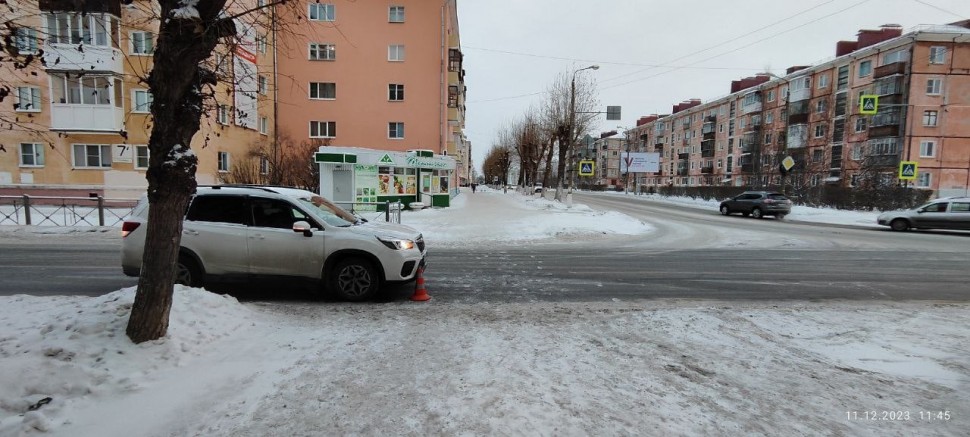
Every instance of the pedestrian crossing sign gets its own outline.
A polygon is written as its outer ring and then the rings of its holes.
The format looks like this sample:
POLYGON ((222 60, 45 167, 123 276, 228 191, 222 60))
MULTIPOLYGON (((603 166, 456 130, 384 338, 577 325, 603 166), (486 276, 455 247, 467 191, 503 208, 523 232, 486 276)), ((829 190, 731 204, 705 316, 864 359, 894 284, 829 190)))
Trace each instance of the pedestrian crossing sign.
POLYGON ((594 161, 588 160, 584 160, 579 162, 579 166, 580 164, 579 175, 582 176, 592 176, 594 173, 594 161))
POLYGON ((859 110, 860 114, 868 115, 872 115, 877 113, 878 107, 878 95, 861 95, 860 97, 859 110))
POLYGON ((915 180, 917 176, 917 162, 913 161, 903 161, 900 163, 899 174, 899 180, 915 180))

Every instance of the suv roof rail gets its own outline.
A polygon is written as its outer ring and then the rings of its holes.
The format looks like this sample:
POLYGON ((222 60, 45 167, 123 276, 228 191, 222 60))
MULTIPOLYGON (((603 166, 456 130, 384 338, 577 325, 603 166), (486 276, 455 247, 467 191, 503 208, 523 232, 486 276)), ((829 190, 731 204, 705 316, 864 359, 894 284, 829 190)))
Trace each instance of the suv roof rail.
POLYGON ((249 188, 256 189, 279 194, 272 188, 279 188, 296 189, 295 187, 281 186, 268 185, 246 184, 220 184, 216 185, 198 185, 198 187, 213 188, 213 189, 228 188, 249 188))

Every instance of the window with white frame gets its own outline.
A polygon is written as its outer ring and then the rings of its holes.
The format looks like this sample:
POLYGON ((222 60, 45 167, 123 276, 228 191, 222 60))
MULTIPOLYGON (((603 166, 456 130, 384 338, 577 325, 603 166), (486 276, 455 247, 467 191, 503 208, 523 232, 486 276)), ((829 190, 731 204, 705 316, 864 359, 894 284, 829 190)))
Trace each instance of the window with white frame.
POLYGON ((309 45, 309 60, 335 60, 335 44, 311 43, 309 45))
POLYGON ((130 53, 134 55, 151 55, 153 52, 153 34, 150 32, 140 31, 136 31, 130 33, 130 53))
POLYGON ((942 64, 945 62, 946 52, 946 47, 940 46, 930 46, 929 64, 942 64))
POLYGON ((83 44, 99 46, 111 46, 119 33, 119 20, 108 14, 63 12, 45 14, 47 42, 53 44, 83 44))
POLYGON ((336 135, 336 122, 332 121, 310 121, 309 126, 309 134, 310 138, 334 138, 336 135))
POLYGON ((22 167, 40 167, 44 166, 44 149, 42 144, 36 143, 21 143, 19 157, 20 157, 19 164, 22 167))
POLYGON ((264 135, 268 135, 268 118, 264 116, 259 118, 259 132, 264 135))
POLYGON ((111 145, 85 144, 73 144, 73 168, 111 168, 112 159, 111 158, 111 145))
POLYGON ((149 150, 148 146, 142 145, 138 146, 134 146, 135 157, 134 164, 135 169, 147 169, 149 166, 149 150))
POLYGON ((41 105, 41 90, 37 87, 17 87, 17 101, 15 105, 15 110, 18 112, 40 112, 42 108, 41 105))
POLYGON ((937 95, 941 94, 942 86, 942 79, 936 78, 927 80, 926 93, 929 95, 937 95))
POLYGON ((920 157, 929 158, 935 157, 935 141, 929 140, 922 140, 920 143, 920 157))
POLYGON ((859 63, 857 69, 858 77, 862 77, 869 76, 872 72, 872 61, 867 60, 859 63))
POLYGON ((389 122, 388 127, 388 139, 404 139, 404 122, 389 122))
POLYGON ((78 105, 110 105, 112 97, 117 94, 119 98, 115 100, 115 106, 121 107, 120 101, 121 85, 120 78, 114 78, 107 76, 100 76, 86 75, 82 76, 71 74, 55 74, 50 75, 52 90, 51 100, 56 103, 78 105))
POLYGON ((136 89, 132 91, 132 112, 139 113, 146 113, 150 112, 151 105, 153 100, 153 96, 149 90, 141 89, 136 89))
POLYGON ((405 47, 402 43, 397 45, 388 45, 388 61, 405 61, 405 47))
POLYGON ((265 175, 269 174, 269 161, 265 156, 261 156, 260 158, 259 165, 259 171, 261 175, 265 175))
POLYGON ((850 155, 850 159, 853 160, 858 161, 862 159, 864 151, 864 144, 853 144, 851 150, 850 155))
POLYGON ((916 186, 920 188, 929 188, 931 185, 932 178, 930 173, 926 171, 919 171, 917 177, 916 186))
POLYGON ((815 125, 814 133, 814 137, 817 138, 821 138, 825 136, 826 134, 827 129, 827 125, 823 123, 820 123, 815 125))
POLYGON ((937 126, 938 120, 938 111, 934 110, 928 110, 923 112, 923 126, 937 126))
POLYGON ((403 23, 405 20, 405 6, 389 6, 389 22, 396 23, 403 23))
POLYGON ((865 117, 861 117, 861 116, 855 119, 855 133, 859 133, 864 132, 867 128, 867 118, 865 117))
POLYGON ((774 114, 773 111, 769 111, 766 115, 765 119, 765 123, 768 124, 774 123, 773 122, 773 118, 774 114))
POLYGON ((336 98, 336 84, 331 82, 311 82, 309 85, 309 98, 317 100, 331 100, 336 98))
POLYGON ((820 89, 825 88, 828 86, 829 80, 829 75, 825 74, 827 75, 820 75, 818 79, 818 82, 817 87, 820 89))
POLYGON ((883 56, 883 60, 882 64, 885 65, 894 63, 899 62, 903 62, 908 60, 908 50, 903 49, 888 53, 883 56))
POLYGON ((308 19, 311 21, 335 21, 335 4, 314 3, 309 4, 309 10, 308 19))
POLYGON ((218 172, 228 172, 230 169, 230 156, 229 152, 220 151, 218 154, 218 172))
POLYGON ((875 155, 899 155, 899 147, 898 138, 881 138, 877 139, 869 140, 868 154, 872 156, 875 155))
POLYGON ((771 102, 775 101, 775 92, 774 90, 770 90, 767 92, 766 101, 771 102))
POLYGON ((14 45, 18 50, 21 55, 28 54, 36 54, 38 51, 38 45, 37 30, 27 27, 17 27, 14 36, 14 45))
POLYGON ((217 106, 217 123, 224 125, 229 125, 229 106, 221 104, 217 106))
POLYGON ((258 78, 258 90, 259 94, 263 95, 267 95, 268 91, 268 78, 265 76, 259 75, 258 78))
POLYGON ((404 101, 404 84, 389 84, 388 90, 389 88, 388 100, 393 101, 404 101))
POLYGON ((817 174, 813 174, 811 178, 811 185, 814 186, 818 186, 821 179, 821 175, 817 174))
POLYGON ((265 54, 267 51, 267 36, 264 34, 256 34, 256 46, 258 53, 265 54))
POLYGON ((827 109, 827 102, 825 99, 821 99, 816 102, 816 113, 822 113, 826 111, 827 109))

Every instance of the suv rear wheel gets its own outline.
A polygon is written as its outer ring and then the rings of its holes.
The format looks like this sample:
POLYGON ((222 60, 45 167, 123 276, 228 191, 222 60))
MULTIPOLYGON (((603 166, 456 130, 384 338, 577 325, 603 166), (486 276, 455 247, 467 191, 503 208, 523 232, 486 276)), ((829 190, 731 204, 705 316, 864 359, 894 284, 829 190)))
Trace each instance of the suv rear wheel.
POLYGON ((752 218, 753 217, 759 219, 763 218, 763 213, 761 209, 756 207, 751 211, 752 218))
POLYGON ((203 286, 202 271, 195 261, 190 256, 184 255, 180 255, 176 264, 175 283, 191 287, 201 288, 203 286))
POLYGON ((327 280, 328 289, 344 300, 351 301, 363 301, 373 297, 378 288, 380 280, 374 267, 364 259, 355 257, 342 260, 337 263, 329 273, 327 280))

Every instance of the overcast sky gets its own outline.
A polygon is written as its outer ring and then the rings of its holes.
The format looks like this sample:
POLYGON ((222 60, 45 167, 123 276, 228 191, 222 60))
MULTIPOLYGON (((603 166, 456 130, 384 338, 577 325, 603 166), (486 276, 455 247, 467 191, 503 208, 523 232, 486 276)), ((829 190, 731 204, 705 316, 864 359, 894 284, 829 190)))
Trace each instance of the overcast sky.
POLYGON ((781 75, 792 65, 811 65, 834 57, 837 40, 854 40, 859 29, 876 29, 883 24, 900 24, 906 30, 922 24, 945 24, 970 18, 969 0, 601 0, 457 0, 467 88, 466 134, 472 143, 474 164, 477 169, 496 140, 496 132, 545 98, 544 92, 558 75, 596 64, 601 68, 578 73, 595 77, 602 110, 608 105, 622 107, 622 121, 607 121, 603 114, 594 133, 632 126, 641 115, 670 113, 672 105, 690 98, 699 98, 706 102, 729 94, 731 81, 766 70, 781 75))

